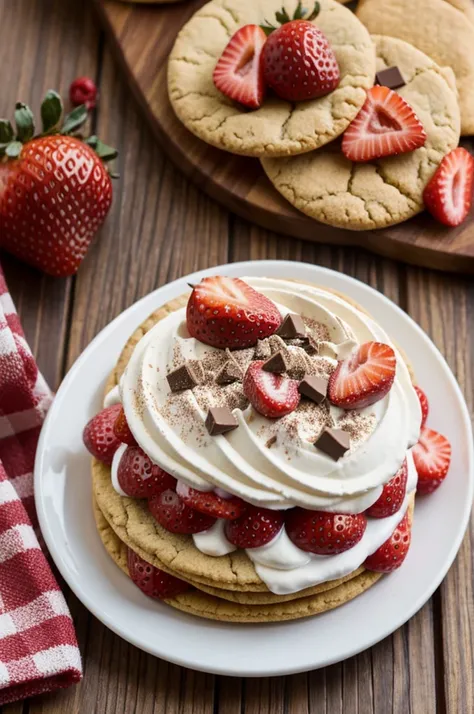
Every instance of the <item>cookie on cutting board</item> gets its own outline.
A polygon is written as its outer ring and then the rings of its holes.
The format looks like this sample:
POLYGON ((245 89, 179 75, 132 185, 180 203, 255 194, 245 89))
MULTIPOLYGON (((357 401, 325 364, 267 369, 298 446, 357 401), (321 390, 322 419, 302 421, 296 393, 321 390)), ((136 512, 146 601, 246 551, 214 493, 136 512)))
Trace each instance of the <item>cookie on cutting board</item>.
POLYGON ((390 37, 373 36, 377 55, 377 71, 397 65, 406 83, 397 91, 412 107, 423 124, 427 137, 425 145, 417 150, 397 156, 391 156, 367 163, 353 163, 343 156, 338 142, 312 153, 297 157, 278 159, 265 158, 261 161, 265 172, 276 189, 293 205, 307 215, 323 223, 352 230, 364 230, 381 228, 404 221, 423 210, 424 206, 422 196, 424 188, 445 154, 458 145, 460 132, 460 113, 457 98, 450 84, 450 77, 426 55, 404 41, 390 37))
MULTIPOLYGON (((367 89, 373 85, 375 70, 375 53, 368 31, 352 12, 334 0, 321 0, 319 14, 314 22, 326 35, 335 53, 340 68, 341 80, 339 86, 326 96, 304 102, 292 103, 273 97, 267 97, 259 109, 251 111, 239 106, 214 87, 212 75, 217 62, 232 35, 241 27, 248 24, 260 24, 272 20, 282 4, 282 0, 212 0, 197 11, 179 33, 169 58, 168 71, 168 89, 171 103, 178 117, 189 130, 204 141, 232 153, 253 156, 285 156, 299 154, 316 149, 342 134, 364 103, 367 89)), ((287 0, 283 4, 291 17, 297 6, 297 0, 287 0)))
POLYGON ((451 67, 455 74, 458 88, 461 113, 461 135, 474 135, 474 4, 468 0, 418 0, 414 3, 409 0, 360 0, 356 14, 372 34, 387 35, 401 39, 413 45, 433 59, 438 65, 451 67))

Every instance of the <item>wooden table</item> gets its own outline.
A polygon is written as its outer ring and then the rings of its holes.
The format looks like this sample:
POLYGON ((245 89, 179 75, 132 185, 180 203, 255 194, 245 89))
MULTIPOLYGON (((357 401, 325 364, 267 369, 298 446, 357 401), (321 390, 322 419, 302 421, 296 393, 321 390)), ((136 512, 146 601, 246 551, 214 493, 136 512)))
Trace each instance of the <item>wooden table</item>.
MULTIPOLYGON (((111 56, 89 3, 78 0, 0 0, 0 63, 1 71, 0 116, 11 115, 16 98, 31 102, 37 111, 42 94, 52 86, 66 92, 71 79, 81 74, 97 78, 102 102, 93 122, 99 136, 120 149, 120 179, 116 181, 114 203, 108 219, 76 278, 64 280, 50 279, 3 254, 0 259, 30 343, 49 384, 56 388, 69 367, 98 331, 126 307, 151 290, 190 271, 230 261, 269 258, 301 260, 334 268, 367 282, 399 304, 427 331, 444 355, 458 379, 474 415, 474 280, 420 269, 378 258, 359 250, 326 247, 285 238, 250 225, 219 207, 179 174, 155 142, 111 56)), ((161 661, 127 644, 97 621, 66 588, 66 596, 76 624, 86 674, 81 684, 63 692, 4 707, 2 714, 76 713, 93 714, 385 714, 473 714, 474 624, 473 598, 474 530, 471 526, 453 568, 434 596, 410 622, 372 649, 338 665, 310 673, 274 679, 236 679, 196 673, 161 661)))

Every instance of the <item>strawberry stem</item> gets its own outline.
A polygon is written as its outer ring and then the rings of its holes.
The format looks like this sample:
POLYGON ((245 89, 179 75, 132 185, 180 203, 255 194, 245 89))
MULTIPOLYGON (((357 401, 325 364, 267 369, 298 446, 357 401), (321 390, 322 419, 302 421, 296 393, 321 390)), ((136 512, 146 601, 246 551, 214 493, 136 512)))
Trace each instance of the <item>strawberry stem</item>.
MULTIPOLYGON (((306 18, 307 9, 302 6, 301 0, 299 1, 291 19, 285 8, 283 8, 275 13, 276 20, 279 26, 286 24, 294 20, 303 20, 311 22, 317 17, 320 11, 320 4, 316 1, 312 11, 306 18)), ((265 19, 264 24, 259 26, 267 36, 278 28, 271 24, 265 19)))

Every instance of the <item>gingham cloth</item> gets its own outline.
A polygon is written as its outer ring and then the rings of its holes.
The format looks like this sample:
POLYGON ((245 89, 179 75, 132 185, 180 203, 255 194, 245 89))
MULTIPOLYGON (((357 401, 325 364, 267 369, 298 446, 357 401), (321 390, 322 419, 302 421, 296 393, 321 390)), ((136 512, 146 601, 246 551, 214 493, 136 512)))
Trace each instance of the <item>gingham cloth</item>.
POLYGON ((39 544, 35 531, 37 524, 33 493, 33 470, 36 447, 41 425, 52 398, 51 392, 39 371, 26 341, 0 266, 0 705, 37 694, 68 686, 82 678, 81 660, 71 616, 68 607, 39 544))

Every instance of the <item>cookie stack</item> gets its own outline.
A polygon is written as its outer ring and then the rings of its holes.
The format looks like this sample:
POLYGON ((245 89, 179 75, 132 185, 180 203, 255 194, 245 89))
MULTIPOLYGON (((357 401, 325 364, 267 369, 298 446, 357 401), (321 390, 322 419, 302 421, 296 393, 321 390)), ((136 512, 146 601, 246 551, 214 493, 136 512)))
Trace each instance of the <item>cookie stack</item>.
POLYGON ((406 0, 361 0, 356 13, 333 0, 320 0, 317 13, 305 10, 294 0, 280 8, 280 0, 212 0, 195 13, 179 34, 169 58, 168 85, 171 104, 182 123, 199 138, 225 151, 259 158, 271 183, 293 206, 317 221, 349 230, 370 230, 401 223, 427 208, 443 223, 456 226, 467 216, 471 201, 474 160, 464 149, 457 149, 461 135, 474 132, 474 58, 471 50, 474 39, 474 25, 470 0, 424 0, 415 7, 406 0), (463 191, 451 195, 449 206, 443 200, 442 185, 453 186, 455 175, 461 176, 463 191), (291 18, 310 23, 316 28, 298 41, 298 27, 291 18))

